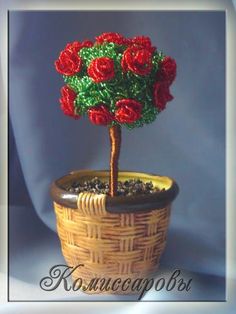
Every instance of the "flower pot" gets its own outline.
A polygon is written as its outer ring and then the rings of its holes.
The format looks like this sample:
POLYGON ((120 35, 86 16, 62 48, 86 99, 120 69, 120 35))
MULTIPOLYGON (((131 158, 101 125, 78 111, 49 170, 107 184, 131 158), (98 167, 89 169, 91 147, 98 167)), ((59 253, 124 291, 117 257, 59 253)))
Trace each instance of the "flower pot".
POLYGON ((84 170, 73 172, 55 181, 52 185, 51 190, 57 221, 57 228, 61 243, 61 249, 68 266, 75 267, 80 264, 85 265, 74 270, 72 274, 73 281, 81 277, 83 282, 82 289, 89 293, 106 293, 125 294, 132 293, 131 284, 126 290, 116 284, 115 292, 113 288, 92 290, 87 289, 93 278, 103 278, 121 283, 130 278, 131 283, 138 278, 145 278, 155 275, 159 265, 159 261, 165 246, 171 205, 178 193, 178 186, 172 178, 143 173, 122 171, 119 172, 119 181, 138 178, 145 182, 152 181, 161 191, 146 195, 130 196, 118 196, 112 197, 101 194, 83 193, 77 194, 66 191, 63 187, 69 186, 73 180, 83 181, 96 177, 107 182, 109 178, 109 171, 98 171, 84 170))

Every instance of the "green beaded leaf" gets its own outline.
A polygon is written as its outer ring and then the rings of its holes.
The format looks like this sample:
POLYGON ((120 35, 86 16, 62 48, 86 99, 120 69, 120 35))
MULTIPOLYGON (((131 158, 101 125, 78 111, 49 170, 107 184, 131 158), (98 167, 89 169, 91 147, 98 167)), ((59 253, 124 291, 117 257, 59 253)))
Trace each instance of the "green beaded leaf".
POLYGON ((124 51, 126 47, 115 45, 117 44, 111 43, 105 43, 102 45, 94 45, 93 47, 89 48, 82 48, 79 52, 80 57, 84 60, 87 67, 88 67, 91 61, 96 58, 103 57, 108 57, 113 59, 115 63, 120 63, 121 58, 124 51))

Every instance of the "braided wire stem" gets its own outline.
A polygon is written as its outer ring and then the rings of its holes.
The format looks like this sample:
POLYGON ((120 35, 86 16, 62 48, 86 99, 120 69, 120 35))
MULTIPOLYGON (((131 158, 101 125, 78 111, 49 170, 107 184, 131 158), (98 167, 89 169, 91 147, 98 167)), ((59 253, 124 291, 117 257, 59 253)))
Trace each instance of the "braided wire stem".
POLYGON ((121 139, 121 127, 118 125, 114 125, 109 128, 109 132, 111 148, 110 161, 110 171, 109 188, 110 188, 109 192, 110 196, 114 196, 117 195, 118 177, 118 162, 120 153, 121 139))

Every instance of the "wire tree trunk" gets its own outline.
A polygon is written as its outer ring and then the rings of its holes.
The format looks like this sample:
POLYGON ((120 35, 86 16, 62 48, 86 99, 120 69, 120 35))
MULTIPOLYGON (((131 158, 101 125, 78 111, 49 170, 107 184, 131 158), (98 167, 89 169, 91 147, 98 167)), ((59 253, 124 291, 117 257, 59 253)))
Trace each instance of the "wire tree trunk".
POLYGON ((121 128, 119 125, 115 125, 109 128, 110 143, 111 145, 110 164, 110 175, 109 184, 110 190, 109 192, 110 196, 116 196, 117 194, 118 180, 118 164, 120 152, 121 140, 121 128))

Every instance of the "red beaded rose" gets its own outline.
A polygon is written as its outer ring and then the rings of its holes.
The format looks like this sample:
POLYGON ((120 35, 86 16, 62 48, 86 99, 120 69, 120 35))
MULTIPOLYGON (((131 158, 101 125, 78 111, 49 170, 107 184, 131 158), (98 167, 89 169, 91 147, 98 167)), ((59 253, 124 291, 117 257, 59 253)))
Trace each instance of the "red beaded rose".
POLYGON ((90 120, 93 124, 99 125, 103 125, 105 126, 109 124, 114 120, 114 116, 110 113, 107 107, 103 105, 100 105, 89 109, 88 111, 88 115, 90 120))
POLYGON ((131 43, 134 45, 142 46, 142 47, 147 49, 148 50, 152 53, 156 50, 156 47, 152 47, 152 44, 150 38, 146 36, 138 36, 134 37, 131 41, 131 43))
POLYGON ((115 115, 116 120, 120 123, 130 123, 134 122, 140 118, 141 117, 142 105, 142 104, 137 101, 133 99, 122 99, 116 102, 116 106, 118 107, 118 110, 116 110, 115 115))
POLYGON ((78 54, 74 49, 69 48, 64 50, 60 53, 59 57, 55 62, 55 66, 57 71, 62 74, 65 75, 70 76, 80 72, 80 71, 82 67, 82 60, 78 54))
POLYGON ((87 70, 88 74, 93 80, 94 82, 98 83, 100 82, 109 80, 113 78, 115 74, 114 69, 114 63, 113 59, 106 57, 102 57, 92 60, 87 70))
POLYGON ((154 101, 154 105, 161 111, 165 109, 166 107, 166 103, 172 100, 173 98, 169 91, 169 86, 167 83, 157 82, 154 85, 153 95, 154 101))
POLYGON ((124 37, 118 33, 110 32, 106 32, 108 33, 104 33, 97 37, 96 38, 96 43, 101 44, 103 44, 105 42, 110 42, 115 43, 119 45, 125 45, 129 43, 129 40, 124 37))
POLYGON ((121 65, 124 71, 130 70, 136 74, 143 76, 149 74, 151 70, 152 66, 152 53, 147 49, 140 46, 132 46, 128 48, 127 48, 124 53, 121 61, 121 65))
POLYGON ((172 84, 176 76, 176 68, 177 68, 175 60, 170 57, 166 56, 161 63, 159 72, 157 74, 157 79, 163 81, 164 81, 170 85, 172 84))
POLYGON ((69 50, 77 52, 79 52, 79 50, 85 47, 88 48, 92 47, 93 45, 92 41, 86 40, 82 42, 76 41, 67 44, 65 50, 69 50))
POLYGON ((64 114, 72 117, 76 119, 80 118, 80 115, 76 114, 75 111, 74 102, 76 97, 76 93, 71 89, 67 86, 63 86, 61 89, 61 96, 60 101, 62 111, 63 109, 64 114))

